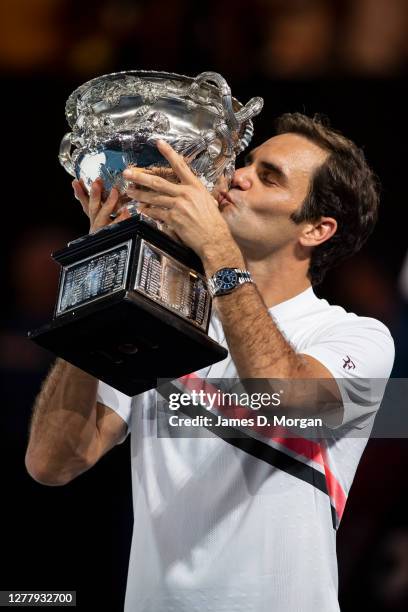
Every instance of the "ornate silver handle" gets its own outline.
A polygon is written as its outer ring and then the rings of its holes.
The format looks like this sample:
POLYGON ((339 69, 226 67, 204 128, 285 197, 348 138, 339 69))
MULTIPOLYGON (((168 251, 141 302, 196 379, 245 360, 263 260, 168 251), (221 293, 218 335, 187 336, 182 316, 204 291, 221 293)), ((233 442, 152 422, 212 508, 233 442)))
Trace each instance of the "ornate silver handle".
MULTIPOLYGON (((225 122, 230 130, 237 131, 241 125, 249 120, 260 112, 263 106, 263 99, 259 97, 252 98, 245 106, 235 113, 233 109, 231 90, 224 78, 219 74, 215 72, 203 72, 196 77, 189 91, 195 92, 203 82, 213 82, 218 88, 220 92, 222 103, 225 113, 225 122)), ((245 144, 242 148, 245 148, 245 144)))
POLYGON ((72 144, 71 137, 72 133, 68 131, 64 136, 61 141, 60 145, 59 154, 59 160, 61 164, 68 173, 74 177, 76 176, 71 156, 71 150, 72 144))
POLYGON ((236 116, 241 123, 247 122, 242 136, 236 149, 236 153, 237 155, 247 147, 251 140, 253 135, 254 130, 252 121, 250 119, 260 113, 263 107, 264 103, 263 99, 260 97, 255 97, 250 99, 246 105, 242 109, 236 113, 236 116))
POLYGON ((231 90, 224 78, 219 73, 207 71, 200 74, 195 78, 191 86, 190 91, 193 92, 197 91, 203 82, 212 82, 217 86, 220 92, 222 103, 225 113, 225 120, 229 128, 234 131, 238 129, 239 125, 233 109, 232 102, 231 90))
POLYGON ((249 100, 245 106, 238 111, 235 115, 237 121, 241 124, 255 116, 261 112, 264 103, 262 97, 254 97, 249 100))

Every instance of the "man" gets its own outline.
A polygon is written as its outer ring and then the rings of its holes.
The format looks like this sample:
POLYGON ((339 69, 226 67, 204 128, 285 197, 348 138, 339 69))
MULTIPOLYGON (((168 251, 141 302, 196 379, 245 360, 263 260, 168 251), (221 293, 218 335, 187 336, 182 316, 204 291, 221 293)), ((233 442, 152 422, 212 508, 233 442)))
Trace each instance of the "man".
MULTIPOLYGON (((35 479, 46 484, 64 484, 95 464, 100 457, 131 432, 134 520, 134 531, 127 586, 126 611, 210 611, 299 612, 338 610, 335 534, 366 439, 345 434, 369 431, 385 387, 374 393, 370 380, 389 378, 395 354, 389 330, 376 320, 359 317, 316 297, 313 290, 330 266, 359 249, 376 223, 378 200, 375 180, 360 150, 350 141, 316 121, 299 114, 287 114, 278 119, 277 135, 252 151, 243 167, 235 172, 230 191, 221 191, 215 200, 166 142, 157 145, 179 178, 178 184, 133 168, 123 172, 133 183, 128 196, 140 200, 145 213, 161 222, 200 256, 207 276, 213 279, 215 312, 210 327, 211 336, 229 348, 229 358, 195 374, 194 379, 211 378, 326 380, 343 379, 337 388, 341 409, 339 421, 329 424, 326 439, 284 438, 263 432, 240 438, 223 438, 212 433, 200 438, 158 438, 155 429, 157 406, 155 389, 131 399, 59 359, 36 401, 26 459, 27 469, 35 479), (230 288, 215 281, 225 278, 219 269, 240 269, 242 283, 230 288)), ((95 182, 89 200, 78 182, 74 182, 75 193, 91 220, 91 232, 106 224, 119 203, 114 189, 105 203, 101 201, 101 185, 95 182)))

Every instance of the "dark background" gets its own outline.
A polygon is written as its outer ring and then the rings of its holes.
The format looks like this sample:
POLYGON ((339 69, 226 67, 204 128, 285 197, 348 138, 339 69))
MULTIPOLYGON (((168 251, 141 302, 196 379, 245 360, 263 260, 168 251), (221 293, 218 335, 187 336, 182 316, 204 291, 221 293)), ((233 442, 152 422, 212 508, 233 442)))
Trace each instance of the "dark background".
MULTIPOLYGON (((127 69, 156 69, 194 75, 207 69, 223 73, 236 97, 243 102, 258 94, 265 99, 264 111, 255 121, 255 145, 271 135, 273 117, 285 111, 327 114, 333 126, 361 145, 382 183, 382 206, 378 227, 362 252, 331 272, 317 293, 359 314, 377 317, 390 327, 398 347, 393 376, 408 376, 408 280, 401 273, 407 248, 407 140, 408 1, 404 0, 307 0, 243 0, 197 3, 180 0, 131 1, 1 0, 0 5, 0 66, 1 80, 2 216, 0 277, 2 285, 0 343, 0 361, 3 405, 0 412, 1 438, 1 554, 0 589, 76 589, 79 610, 102 608, 115 612, 123 606, 132 523, 129 454, 128 441, 111 451, 96 467, 65 487, 43 487, 28 477, 23 464, 32 404, 53 357, 33 346, 24 335, 50 318, 55 298, 58 272, 49 255, 69 240, 88 231, 87 221, 72 195, 69 177, 56 160, 60 139, 68 128, 64 115, 65 100, 74 88, 98 74, 127 69)), ((407 440, 370 440, 357 473, 338 535, 340 594, 343 612, 358 610, 365 604, 371 612, 408 610, 407 440)))

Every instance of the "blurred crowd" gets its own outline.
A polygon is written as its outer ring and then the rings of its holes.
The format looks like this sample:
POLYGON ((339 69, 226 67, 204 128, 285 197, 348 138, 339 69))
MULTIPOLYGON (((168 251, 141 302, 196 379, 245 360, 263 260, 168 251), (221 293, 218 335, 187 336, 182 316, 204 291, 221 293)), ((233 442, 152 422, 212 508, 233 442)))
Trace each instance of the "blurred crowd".
MULTIPOLYGON (((3 217, 0 274, 3 290, 3 314, 0 327, 0 377, 5 408, 0 415, 7 439, 3 447, 18 459, 19 484, 27 487, 21 462, 33 400, 53 357, 27 340, 26 332, 51 319, 58 284, 58 268, 49 255, 69 240, 88 231, 86 221, 71 194, 69 180, 55 160, 59 142, 66 127, 63 110, 66 96, 83 81, 103 73, 131 68, 159 69, 195 75, 203 70, 216 70, 224 75, 244 102, 253 95, 263 95, 266 103, 262 117, 254 123, 259 141, 269 136, 271 116, 285 110, 327 113, 339 129, 362 145, 383 184, 383 205, 378 229, 363 252, 334 270, 317 292, 359 314, 376 317, 389 326, 396 342, 397 353, 393 377, 408 377, 408 288, 406 164, 407 127, 405 82, 408 71, 408 0, 209 0, 205 3, 177 0, 0 0, 0 73, 2 77, 2 142, 8 165, 3 191, 3 217)), ((371 440, 358 472, 339 537, 341 596, 344 612, 350 612, 367 603, 371 612, 397 612, 408 609, 408 485, 404 470, 408 457, 407 440, 371 440)))
POLYGON ((186 65, 185 56, 194 40, 194 56, 206 58, 208 65, 216 65, 219 71, 241 79, 255 71, 268 77, 295 78, 329 74, 353 74, 361 76, 387 76, 405 72, 408 58, 407 28, 408 18, 408 2, 404 0, 254 0, 250 3, 244 0, 225 1, 209 0, 204 3, 194 3, 189 0, 89 0, 85 3, 74 0, 1 0, 0 5, 0 68, 9 71, 24 71, 36 69, 69 72, 79 77, 110 70, 130 54, 141 64, 148 60, 150 64, 165 61, 170 66, 186 65))

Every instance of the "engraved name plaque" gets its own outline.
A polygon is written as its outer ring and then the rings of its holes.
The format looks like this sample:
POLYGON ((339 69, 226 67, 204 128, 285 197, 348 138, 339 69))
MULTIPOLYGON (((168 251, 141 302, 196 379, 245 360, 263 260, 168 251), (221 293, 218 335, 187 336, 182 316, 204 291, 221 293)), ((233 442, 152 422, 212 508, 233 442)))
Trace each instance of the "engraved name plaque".
POLYGON ((56 316, 64 314, 72 309, 92 302, 104 296, 124 289, 130 255, 131 241, 124 243, 106 250, 96 255, 85 258, 64 268, 62 274, 56 316))
POLYGON ((135 285, 135 289, 174 312, 192 322, 205 331, 207 326, 210 309, 210 299, 206 283, 205 277, 175 259, 160 249, 142 239, 135 285))

